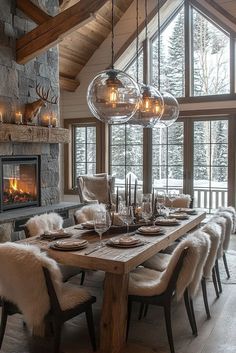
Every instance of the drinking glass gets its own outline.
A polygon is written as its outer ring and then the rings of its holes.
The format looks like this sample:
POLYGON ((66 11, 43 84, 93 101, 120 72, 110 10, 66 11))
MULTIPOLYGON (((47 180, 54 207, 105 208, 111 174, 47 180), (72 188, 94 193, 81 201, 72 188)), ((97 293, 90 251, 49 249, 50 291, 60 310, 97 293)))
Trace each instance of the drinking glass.
POLYGON ((126 206, 124 202, 121 202, 119 205, 118 211, 120 219, 121 219, 126 226, 126 236, 129 232, 129 225, 132 224, 134 218, 133 211, 133 207, 131 206, 126 206))
POLYGON ((175 201, 179 194, 178 190, 170 190, 169 194, 168 192, 168 197, 170 201, 171 205, 171 209, 173 210, 173 202, 175 201))
POLYGON ((148 200, 144 198, 142 204, 142 217, 145 221, 146 225, 148 221, 152 216, 153 212, 152 207, 152 203, 151 199, 148 200))
POLYGON ((99 247, 101 247, 103 246, 102 239, 102 234, 104 233, 110 228, 111 224, 111 218, 109 212, 105 211, 98 211, 95 213, 94 220, 94 227, 95 231, 99 234, 99 239, 100 239, 99 243, 99 247))
POLYGON ((166 195, 164 191, 158 191, 157 195, 156 193, 156 198, 158 210, 157 210, 160 217, 162 214, 162 208, 165 204, 166 199, 166 195))

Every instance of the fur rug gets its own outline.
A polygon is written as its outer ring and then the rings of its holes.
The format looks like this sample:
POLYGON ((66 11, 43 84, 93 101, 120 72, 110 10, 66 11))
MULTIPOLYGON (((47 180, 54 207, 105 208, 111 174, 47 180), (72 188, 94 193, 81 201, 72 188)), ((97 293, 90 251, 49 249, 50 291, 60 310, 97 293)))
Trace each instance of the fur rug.
POLYGON ((88 221, 92 221, 93 220, 96 213, 96 212, 101 211, 106 211, 105 205, 103 204, 90 204, 92 205, 88 205, 84 206, 75 212, 75 216, 77 224, 84 223, 88 221))
POLYGON ((60 270, 57 264, 54 260, 47 257, 45 253, 41 253, 38 247, 7 242, 0 245, 0 261, 1 265, 0 280, 0 296, 17 305, 24 316, 25 321, 30 328, 39 327, 43 321, 50 308, 50 304, 42 267, 43 266, 48 268, 50 272, 60 305, 63 310, 71 308, 80 303, 90 298, 90 294, 83 288, 78 288, 68 283, 63 284, 60 270))
POLYGON ((42 234, 47 231, 58 230, 62 228, 63 224, 63 218, 58 214, 53 212, 48 214, 37 215, 28 220, 26 224, 25 225, 27 228, 30 236, 38 236, 42 234))

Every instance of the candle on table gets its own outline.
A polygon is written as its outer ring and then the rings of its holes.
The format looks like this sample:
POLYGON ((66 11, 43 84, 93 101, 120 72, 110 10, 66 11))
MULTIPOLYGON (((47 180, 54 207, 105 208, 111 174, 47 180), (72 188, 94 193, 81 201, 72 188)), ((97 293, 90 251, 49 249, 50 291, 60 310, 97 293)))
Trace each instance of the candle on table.
POLYGON ((131 206, 131 173, 129 176, 129 206, 131 206))
POLYGON ((136 207, 137 197, 137 178, 135 179, 134 194, 134 207, 136 207))
POLYGON ((50 127, 51 125, 51 119, 50 115, 45 115, 44 117, 43 115, 42 121, 44 126, 46 126, 50 127))
POLYGON ((19 112, 15 114, 15 123, 18 124, 22 124, 22 114, 23 113, 19 112))
POLYGON ((127 195, 128 188, 127 181, 127 177, 125 177, 125 205, 128 206, 127 195))
POLYGON ((119 206, 119 189, 117 185, 116 199, 116 212, 118 212, 119 206))
POLYGON ((53 114, 51 119, 51 123, 52 127, 57 127, 57 116, 54 114, 53 114))
POLYGON ((3 116, 1 111, 0 114, 0 124, 3 123, 3 116))
POLYGON ((152 190, 152 210, 154 210, 155 202, 155 198, 154 187, 152 190))

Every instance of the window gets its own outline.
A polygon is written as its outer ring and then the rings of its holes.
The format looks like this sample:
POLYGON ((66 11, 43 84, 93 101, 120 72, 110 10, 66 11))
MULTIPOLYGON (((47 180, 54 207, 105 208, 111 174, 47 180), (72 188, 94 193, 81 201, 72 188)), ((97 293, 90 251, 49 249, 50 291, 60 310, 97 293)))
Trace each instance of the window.
POLYGON ((79 124, 77 125, 73 125, 73 129, 72 133, 73 143, 73 184, 76 185, 76 180, 79 175, 90 174, 96 174, 96 126, 84 126, 79 124))
MULTIPOLYGON (((132 60, 131 63, 128 64, 125 70, 125 72, 131 76, 136 82, 137 80, 137 58, 136 58, 132 60)), ((138 80, 139 82, 143 82, 143 50, 139 53, 138 58, 138 80)))
POLYGON ((184 126, 183 122, 177 122, 167 129, 163 128, 153 128, 152 151, 152 181, 153 187, 159 189, 163 189, 168 192, 171 189, 178 189, 183 194, 183 163, 184 155, 183 150, 184 136, 183 132, 184 126))
POLYGON ((214 95, 230 93, 230 42, 229 35, 226 35, 223 31, 219 29, 192 7, 192 37, 193 49, 192 53, 193 71, 192 69, 193 77, 193 83, 192 94, 195 96, 214 95))
POLYGON ((125 125, 114 125, 110 127, 110 174, 116 177, 116 184, 125 184, 125 177, 128 172, 133 172, 137 176, 139 181, 143 181, 143 128, 139 126, 125 125))

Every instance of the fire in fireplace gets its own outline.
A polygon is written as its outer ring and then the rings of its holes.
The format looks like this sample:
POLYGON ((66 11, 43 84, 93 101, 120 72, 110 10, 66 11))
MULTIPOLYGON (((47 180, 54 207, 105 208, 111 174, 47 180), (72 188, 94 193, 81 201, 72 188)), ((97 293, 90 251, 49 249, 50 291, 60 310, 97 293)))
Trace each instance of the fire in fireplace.
POLYGON ((39 206, 40 199, 39 190, 39 157, 35 156, 31 157, 8 156, 0 158, 1 164, 1 179, 2 189, 1 196, 1 211, 8 210, 14 208, 30 206, 39 206))

